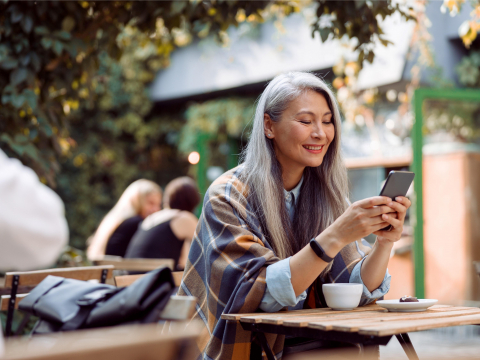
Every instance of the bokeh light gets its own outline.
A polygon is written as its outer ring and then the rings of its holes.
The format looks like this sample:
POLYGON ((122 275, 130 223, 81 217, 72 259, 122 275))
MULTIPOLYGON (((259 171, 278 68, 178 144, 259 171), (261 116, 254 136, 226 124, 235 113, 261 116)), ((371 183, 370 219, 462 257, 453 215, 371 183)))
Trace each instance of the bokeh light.
POLYGON ((197 152, 191 152, 188 157, 188 159, 189 163, 194 165, 198 163, 200 159, 200 154, 197 152))

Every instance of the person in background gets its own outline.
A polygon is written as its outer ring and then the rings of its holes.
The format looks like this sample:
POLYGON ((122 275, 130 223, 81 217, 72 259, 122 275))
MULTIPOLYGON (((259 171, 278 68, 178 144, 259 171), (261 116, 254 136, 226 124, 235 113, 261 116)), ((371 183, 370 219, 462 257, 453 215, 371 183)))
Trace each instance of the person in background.
MULTIPOLYGON (((50 266, 56 261, 62 250, 67 243, 69 234, 67 222, 65 218, 63 202, 55 192, 40 182, 37 176, 33 170, 23 165, 16 159, 10 159, 0 149, 0 271, 17 270, 22 271, 42 268, 50 266)), ((4 345, 2 328, 0 326, 0 358, 4 353, 4 345)))
POLYGON ((162 189, 155 183, 145 179, 140 179, 129 185, 116 204, 104 218, 97 229, 87 250, 87 255, 90 260, 100 259, 107 255, 119 256, 123 257, 128 246, 139 225, 147 216, 160 210, 160 206, 162 198, 162 189))
POLYGON ((54 264, 68 240, 69 233, 67 222, 65 218, 63 202, 55 192, 40 182, 37 176, 33 170, 23 165, 16 159, 10 159, 0 149, 0 271, 16 270, 21 271, 48 267, 54 264))
POLYGON ((164 196, 164 209, 147 217, 140 226, 133 238, 127 250, 125 258, 170 258, 175 260, 175 268, 180 270, 184 269, 190 246, 197 225, 198 219, 193 213, 200 200, 199 191, 194 180, 188 177, 181 177, 173 180, 166 186, 164 196))

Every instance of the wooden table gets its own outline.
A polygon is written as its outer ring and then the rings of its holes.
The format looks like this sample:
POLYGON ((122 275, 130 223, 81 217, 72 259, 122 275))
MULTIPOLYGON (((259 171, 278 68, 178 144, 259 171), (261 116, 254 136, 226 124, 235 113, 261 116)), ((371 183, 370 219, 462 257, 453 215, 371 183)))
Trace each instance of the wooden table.
POLYGON ((337 311, 327 308, 278 312, 274 313, 228 314, 221 315, 224 320, 240 321, 242 327, 257 334, 259 341, 269 360, 275 360, 264 334, 269 333, 281 334, 296 337, 303 337, 322 340, 344 342, 360 345, 362 354, 367 355, 378 345, 387 345, 391 338, 395 335, 405 351, 407 356, 411 360, 416 360, 418 357, 407 333, 418 331, 451 326, 480 324, 480 309, 472 307, 457 307, 445 305, 436 305, 423 312, 411 312, 407 313, 391 312, 377 305, 369 305, 349 311, 337 311))

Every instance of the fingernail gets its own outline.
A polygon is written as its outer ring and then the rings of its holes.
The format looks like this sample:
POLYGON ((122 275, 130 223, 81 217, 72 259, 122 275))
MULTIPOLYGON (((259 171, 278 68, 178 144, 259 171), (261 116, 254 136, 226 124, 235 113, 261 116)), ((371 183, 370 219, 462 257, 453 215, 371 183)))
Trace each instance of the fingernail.
POLYGON ((386 205, 388 206, 393 206, 393 202, 391 202, 386 205))
POLYGON ((384 214, 383 213, 383 218, 386 219, 388 219, 388 215, 384 214))
POLYGON ((396 197, 395 200, 399 202, 403 201, 402 200, 401 197, 396 197))

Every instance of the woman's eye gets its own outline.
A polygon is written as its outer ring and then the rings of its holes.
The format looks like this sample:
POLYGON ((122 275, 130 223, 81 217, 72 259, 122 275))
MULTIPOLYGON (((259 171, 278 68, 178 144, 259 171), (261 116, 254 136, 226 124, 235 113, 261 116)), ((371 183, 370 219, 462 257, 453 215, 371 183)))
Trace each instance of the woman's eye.
POLYGON ((298 122, 305 124, 310 124, 311 122, 312 121, 305 120, 301 120, 298 122))
POLYGON ((327 124, 328 125, 334 123, 330 120, 326 121, 323 121, 323 124, 327 124))

